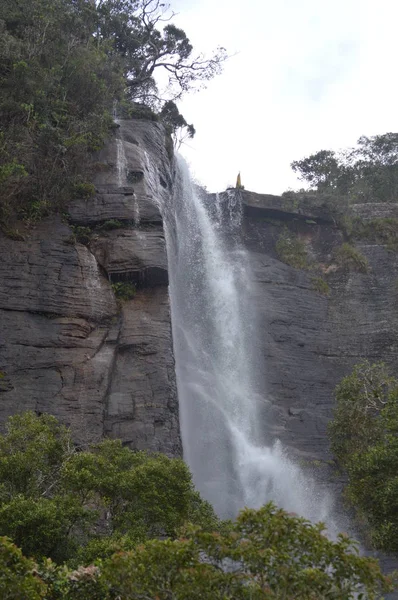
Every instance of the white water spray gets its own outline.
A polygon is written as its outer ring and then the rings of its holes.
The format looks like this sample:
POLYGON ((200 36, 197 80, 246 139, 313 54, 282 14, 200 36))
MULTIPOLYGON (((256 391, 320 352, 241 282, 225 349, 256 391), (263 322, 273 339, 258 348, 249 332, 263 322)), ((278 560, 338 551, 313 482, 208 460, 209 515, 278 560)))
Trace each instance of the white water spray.
POLYGON ((124 148, 123 140, 118 138, 117 138, 116 142, 117 154, 117 173, 118 187, 122 187, 126 185, 126 181, 127 161, 124 148))
POLYGON ((245 505, 256 508, 271 500, 283 508, 314 520, 330 520, 328 503, 294 463, 284 453, 279 443, 271 447, 261 446, 261 424, 259 420, 259 406, 266 401, 257 393, 255 359, 257 328, 251 296, 253 285, 246 253, 233 239, 232 230, 239 227, 243 212, 237 196, 233 190, 222 207, 217 196, 216 206, 209 206, 205 196, 191 183, 186 165, 180 160, 173 206, 166 211, 173 331, 184 456, 192 471, 195 483, 202 495, 211 502, 219 516, 232 517, 245 505), (229 228, 228 240, 223 239, 223 233, 229 228))
POLYGON ((114 121, 119 127, 118 136, 116 140, 116 161, 117 175, 118 187, 122 187, 126 185, 127 175, 127 160, 124 147, 123 138, 120 132, 120 120, 118 116, 117 109, 117 101, 114 101, 113 106, 113 117, 114 121))

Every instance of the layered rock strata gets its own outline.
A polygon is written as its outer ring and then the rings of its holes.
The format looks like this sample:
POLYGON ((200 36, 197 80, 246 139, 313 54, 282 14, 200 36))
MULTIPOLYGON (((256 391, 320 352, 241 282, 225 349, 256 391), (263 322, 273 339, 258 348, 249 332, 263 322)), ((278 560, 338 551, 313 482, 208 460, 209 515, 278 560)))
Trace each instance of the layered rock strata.
POLYGON ((120 438, 132 448, 161 451, 173 456, 181 454, 168 292, 167 261, 161 215, 162 208, 171 192, 171 166, 164 129, 159 124, 139 121, 122 121, 105 148, 96 158, 100 168, 96 180, 96 193, 91 199, 73 199, 68 207, 69 218, 51 217, 32 227, 22 241, 11 240, 0 233, 0 420, 3 425, 8 416, 27 409, 54 414, 64 423, 71 426, 76 442, 84 445, 100 439, 105 435, 120 438), (117 282, 136 286, 137 292, 131 300, 119 300, 114 293, 117 282))
MULTIPOLYGON (((243 239, 250 256, 250 264, 255 282, 255 310, 260 316, 261 344, 261 370, 264 375, 263 393, 265 431, 270 424, 272 435, 279 438, 306 465, 316 464, 315 472, 319 471, 319 460, 326 469, 330 457, 326 428, 333 411, 335 385, 361 360, 384 361, 395 374, 398 355, 398 305, 397 301, 398 255, 386 245, 365 239, 347 239, 346 234, 325 207, 311 209, 311 206, 287 206, 285 198, 256 195, 243 191, 243 239), (277 249, 278 240, 287 233, 304 247, 308 260, 307 268, 299 269, 283 263, 277 249), (364 272, 343 264, 337 260, 336 250, 347 240, 369 264, 364 272), (319 291, 319 279, 326 283, 325 290, 319 291)), ((352 207, 352 218, 360 216, 364 221, 376 218, 397 217, 397 205, 363 204, 352 207)))

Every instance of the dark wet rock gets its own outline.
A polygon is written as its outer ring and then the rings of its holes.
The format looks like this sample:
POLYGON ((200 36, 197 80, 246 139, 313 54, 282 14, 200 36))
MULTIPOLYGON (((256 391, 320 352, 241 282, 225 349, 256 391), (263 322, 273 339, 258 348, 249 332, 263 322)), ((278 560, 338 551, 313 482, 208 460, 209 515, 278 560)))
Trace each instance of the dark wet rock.
POLYGON ((165 132, 157 123, 124 121, 108 144, 96 159, 101 166, 96 181, 96 195, 86 200, 78 199, 71 201, 68 212, 72 224, 91 227, 92 233, 87 236, 87 244, 73 243, 72 229, 58 217, 48 218, 34 228, 25 241, 14 241, 0 235, 0 421, 3 425, 8 416, 27 409, 54 414, 63 422, 71 426, 75 440, 82 445, 99 440, 105 435, 117 436, 133 448, 156 450, 173 455, 181 454, 168 292, 167 263, 161 214, 161 209, 170 194, 171 166, 165 148, 165 132), (110 285, 118 280, 139 282, 140 290, 132 300, 119 304, 110 285), (122 185, 116 160, 123 144, 126 162, 122 185))
POLYGON ((168 285, 167 260, 164 236, 161 228, 146 230, 138 229, 112 231, 107 237, 101 237, 90 244, 90 248, 99 263, 106 271, 112 281, 130 280, 144 286, 168 285))
POLYGON ((241 197, 245 215, 251 218, 255 218, 260 219, 270 217, 281 218, 287 220, 294 218, 303 219, 314 219, 326 222, 333 222, 333 218, 327 198, 310 194, 286 194, 282 196, 255 193, 245 190, 239 190, 241 197))
POLYGON ((176 401, 176 390, 173 355, 171 349, 170 317, 168 291, 166 287, 159 287, 155 290, 142 289, 132 301, 125 304, 122 311, 122 324, 115 359, 105 422, 106 431, 113 437, 121 438, 127 443, 138 449, 146 449, 165 452, 170 455, 178 455, 181 449, 178 434, 178 411, 176 401))

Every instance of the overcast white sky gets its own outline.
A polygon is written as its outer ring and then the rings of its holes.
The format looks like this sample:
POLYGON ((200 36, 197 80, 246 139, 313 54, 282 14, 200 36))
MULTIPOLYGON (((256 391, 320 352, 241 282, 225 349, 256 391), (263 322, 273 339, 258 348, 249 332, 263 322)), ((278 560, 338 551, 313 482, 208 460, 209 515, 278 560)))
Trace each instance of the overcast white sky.
POLYGON ((171 0, 172 8, 179 13, 174 22, 185 30, 197 50, 210 50, 220 45, 225 46, 231 54, 237 52, 226 64, 223 74, 211 82, 206 90, 186 96, 179 106, 187 121, 195 125, 198 134, 182 150, 198 180, 211 191, 221 191, 235 182, 237 173, 241 171, 243 185, 249 190, 277 194, 300 185, 291 170, 290 163, 320 149, 337 149, 353 145, 360 135, 373 135, 397 130, 398 103, 397 46, 398 0, 171 0))

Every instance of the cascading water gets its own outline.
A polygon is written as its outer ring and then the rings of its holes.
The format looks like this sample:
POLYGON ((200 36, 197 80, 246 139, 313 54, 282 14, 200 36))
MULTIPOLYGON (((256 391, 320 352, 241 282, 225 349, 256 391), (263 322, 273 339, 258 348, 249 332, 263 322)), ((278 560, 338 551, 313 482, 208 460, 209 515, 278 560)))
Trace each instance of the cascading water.
POLYGON ((117 159, 117 163, 118 185, 119 187, 123 187, 126 183, 127 161, 124 148, 123 140, 119 138, 116 139, 117 159))
POLYGON ((195 484, 205 498, 210 501, 220 516, 232 517, 244 506, 257 507, 272 499, 279 506, 314 520, 327 520, 331 526, 328 504, 297 466, 285 456, 279 444, 270 447, 262 446, 258 415, 261 400, 256 390, 255 347, 256 325, 251 298, 253 284, 246 254, 231 234, 238 225, 242 214, 237 195, 233 190, 222 207, 218 196, 215 205, 210 207, 204 196, 191 182, 186 165, 180 159, 173 204, 166 212, 166 230, 168 247, 173 331, 184 456, 192 471, 195 484))
MULTIPOLYGON (((122 135, 119 130, 116 140, 116 161, 117 175, 118 187, 122 188, 127 185, 127 181, 128 163, 125 151, 125 143, 122 135)), ((140 213, 138 201, 136 196, 134 196, 134 223, 135 227, 140 227, 140 213)), ((115 100, 113 107, 113 118, 115 123, 120 127, 121 122, 117 114, 117 103, 115 100)))

